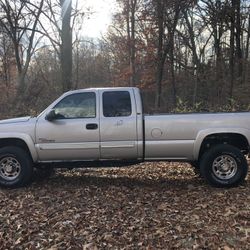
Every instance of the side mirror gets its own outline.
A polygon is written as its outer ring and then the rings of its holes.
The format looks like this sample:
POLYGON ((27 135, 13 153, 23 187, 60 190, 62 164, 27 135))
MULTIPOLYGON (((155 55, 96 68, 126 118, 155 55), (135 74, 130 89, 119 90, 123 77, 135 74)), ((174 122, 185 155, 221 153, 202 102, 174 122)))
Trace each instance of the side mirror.
POLYGON ((51 121, 55 120, 57 117, 57 116, 54 109, 50 110, 47 114, 45 118, 46 120, 51 121))

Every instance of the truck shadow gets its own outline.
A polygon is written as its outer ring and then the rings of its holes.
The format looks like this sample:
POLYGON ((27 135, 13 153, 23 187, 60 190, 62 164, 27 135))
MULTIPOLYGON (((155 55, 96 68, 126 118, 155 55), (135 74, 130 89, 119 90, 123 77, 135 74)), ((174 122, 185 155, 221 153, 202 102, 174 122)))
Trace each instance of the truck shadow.
MULTIPOLYGON (((41 186, 45 185, 49 188, 58 187, 56 188, 71 189, 76 189, 83 188, 87 186, 92 186, 99 188, 109 188, 112 186, 116 187, 137 188, 166 189, 168 190, 181 188, 194 189, 198 187, 210 187, 203 178, 196 176, 193 174, 185 175, 185 173, 174 176, 175 175, 160 177, 162 176, 154 176, 140 175, 124 176, 116 174, 103 174, 99 172, 94 169, 88 169, 88 170, 72 172, 70 171, 56 172, 56 174, 48 178, 41 177, 37 176, 34 179, 33 185, 37 186, 41 186)), ((250 186, 250 178, 248 177, 246 181, 241 186, 250 186)))

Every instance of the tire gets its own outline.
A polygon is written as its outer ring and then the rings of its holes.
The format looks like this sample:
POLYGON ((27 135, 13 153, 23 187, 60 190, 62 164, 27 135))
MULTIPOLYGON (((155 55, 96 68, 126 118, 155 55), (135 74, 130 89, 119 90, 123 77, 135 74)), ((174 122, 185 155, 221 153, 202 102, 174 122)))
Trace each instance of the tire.
POLYGON ((201 159, 200 164, 201 175, 203 176, 210 185, 217 187, 231 187, 236 186, 243 182, 247 175, 248 169, 248 165, 246 159, 239 149, 235 147, 230 145, 221 144, 211 148, 211 149, 204 153, 201 159))
POLYGON ((31 181, 33 172, 33 163, 30 156, 26 151, 21 148, 12 146, 8 146, 0 149, 0 185, 4 187, 11 187, 11 188, 24 186, 26 185, 31 181))
POLYGON ((202 178, 200 170, 200 165, 198 161, 192 161, 194 162, 189 162, 189 163, 191 166, 193 170, 193 171, 197 177, 198 177, 202 178))

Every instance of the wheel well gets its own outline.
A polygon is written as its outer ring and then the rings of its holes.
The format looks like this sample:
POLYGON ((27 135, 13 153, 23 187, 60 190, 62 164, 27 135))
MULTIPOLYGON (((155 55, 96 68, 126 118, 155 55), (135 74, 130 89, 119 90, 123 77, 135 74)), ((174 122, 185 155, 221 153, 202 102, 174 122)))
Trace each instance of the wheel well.
POLYGON ((205 151, 206 151, 210 148, 215 145, 222 144, 228 144, 238 148, 239 149, 245 154, 247 154, 249 150, 249 146, 248 141, 245 136, 235 133, 219 133, 217 134, 212 134, 205 137, 201 145, 199 155, 199 160, 205 151))
POLYGON ((5 139, 0 139, 0 148, 8 146, 15 146, 23 149, 24 150, 30 155, 31 159, 32 159, 30 152, 30 151, 27 145, 22 139, 16 138, 3 138, 5 139))

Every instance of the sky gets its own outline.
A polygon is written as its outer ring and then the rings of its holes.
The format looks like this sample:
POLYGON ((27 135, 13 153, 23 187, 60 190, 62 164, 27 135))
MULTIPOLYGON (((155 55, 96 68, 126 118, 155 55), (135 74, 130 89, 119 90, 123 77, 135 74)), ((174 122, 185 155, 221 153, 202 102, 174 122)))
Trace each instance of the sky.
POLYGON ((90 7, 90 11, 94 13, 90 15, 89 14, 89 18, 85 18, 84 21, 82 30, 82 34, 83 36, 94 37, 99 37, 106 32, 109 25, 111 23, 112 15, 115 11, 115 0, 77 0, 79 1, 79 5, 85 9, 86 7, 90 7))

